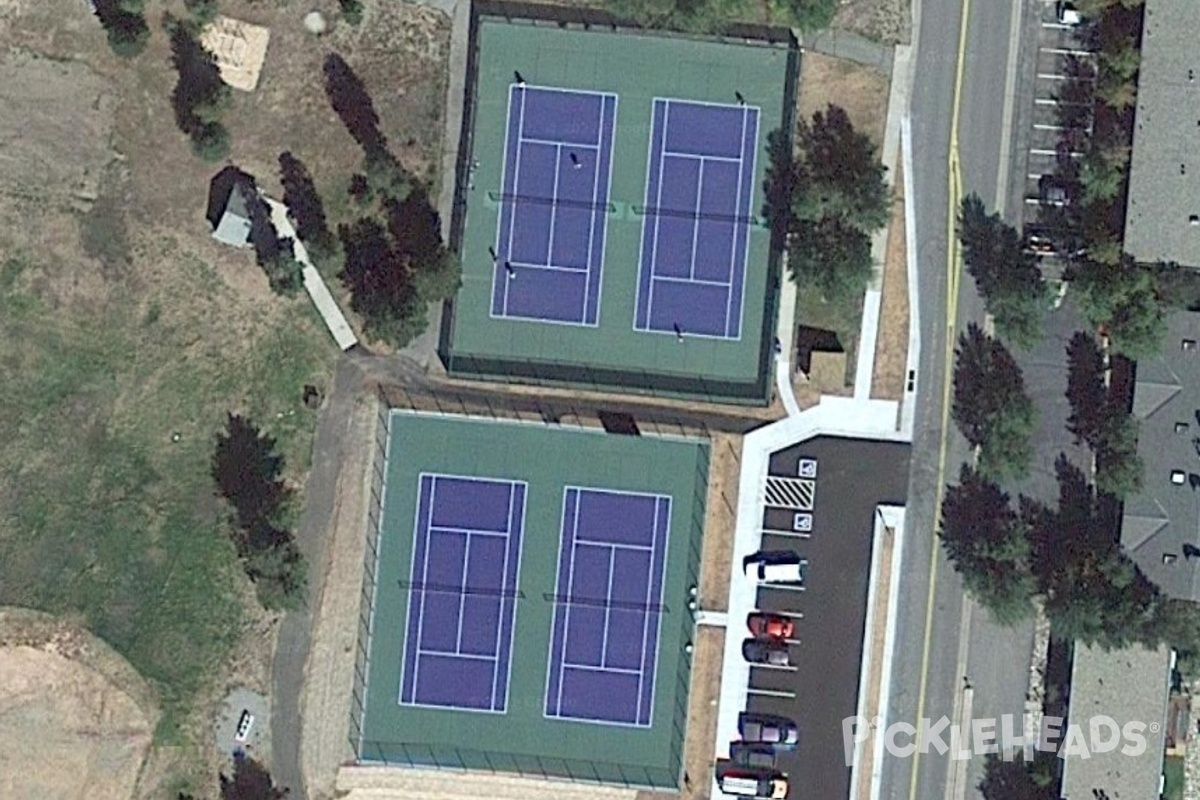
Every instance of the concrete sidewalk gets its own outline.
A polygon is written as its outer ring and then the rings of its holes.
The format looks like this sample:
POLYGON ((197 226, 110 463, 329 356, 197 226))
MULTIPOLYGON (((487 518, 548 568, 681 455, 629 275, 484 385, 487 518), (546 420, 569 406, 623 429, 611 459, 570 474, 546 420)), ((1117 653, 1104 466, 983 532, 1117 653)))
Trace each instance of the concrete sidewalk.
POLYGON ((304 287, 325 324, 341 350, 345 351, 358 344, 358 340, 321 276, 313 265, 288 216, 288 209, 283 204, 263 195, 271 211, 271 220, 281 238, 289 238, 294 242, 294 257, 302 266, 304 287))

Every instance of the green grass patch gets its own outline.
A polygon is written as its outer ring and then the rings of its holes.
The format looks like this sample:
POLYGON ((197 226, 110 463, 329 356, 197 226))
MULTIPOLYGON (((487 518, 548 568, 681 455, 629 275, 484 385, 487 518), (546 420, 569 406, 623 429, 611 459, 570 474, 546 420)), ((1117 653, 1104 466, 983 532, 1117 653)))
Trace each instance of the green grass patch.
POLYGON ((813 288, 798 287, 794 324, 834 331, 846 354, 846 365, 845 386, 852 387, 856 368, 858 340, 860 335, 863 309, 863 294, 858 294, 850 299, 839 301, 827 301, 813 288))
POLYGON ((279 442, 294 479, 309 463, 315 415, 302 407, 301 392, 305 382, 326 386, 335 348, 299 302, 278 322, 247 325, 235 332, 226 325, 237 298, 209 271, 185 259, 174 262, 176 285, 138 295, 125 286, 111 293, 113 298, 71 311, 48 298, 37 264, 13 258, 0 267, 0 429, 6 432, 0 443, 0 604, 27 606, 75 618, 118 650, 158 691, 165 710, 155 737, 160 744, 180 744, 197 694, 222 677, 219 670, 245 628, 243 576, 209 472, 215 433, 231 408, 254 415, 279 442))
POLYGON ((1184 777, 1185 771, 1184 767, 1185 759, 1180 756, 1166 756, 1164 763, 1164 783, 1163 796, 1164 800, 1182 800, 1184 793, 1184 777))

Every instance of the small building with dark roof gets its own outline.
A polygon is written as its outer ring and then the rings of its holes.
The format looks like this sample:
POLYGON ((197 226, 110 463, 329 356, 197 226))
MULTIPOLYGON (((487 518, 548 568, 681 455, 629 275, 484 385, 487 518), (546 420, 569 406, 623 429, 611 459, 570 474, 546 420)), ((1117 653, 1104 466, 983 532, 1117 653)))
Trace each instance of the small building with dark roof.
POLYGON ((213 237, 222 243, 237 247, 247 247, 251 245, 251 208, 258 196, 256 185, 252 176, 232 166, 220 170, 210 183, 209 202, 206 216, 213 228, 213 237))

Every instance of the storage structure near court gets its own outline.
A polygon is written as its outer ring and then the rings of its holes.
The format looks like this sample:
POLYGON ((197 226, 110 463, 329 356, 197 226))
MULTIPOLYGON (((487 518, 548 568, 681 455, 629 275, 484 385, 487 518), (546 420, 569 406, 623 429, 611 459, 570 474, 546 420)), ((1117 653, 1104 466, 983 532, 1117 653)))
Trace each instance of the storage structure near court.
POLYGON ((456 210, 450 237, 463 262, 462 287, 443 315, 439 352, 451 374, 693 397, 725 402, 765 403, 768 396, 781 256, 766 217, 764 185, 769 166, 768 140, 774 134, 789 153, 799 52, 792 35, 764 33, 765 38, 713 39, 649 34, 586 21, 591 12, 548 8, 534 13, 573 15, 571 21, 501 17, 497 5, 479 4, 473 21, 456 210))
POLYGON ((698 580, 708 478, 709 444, 701 439, 613 436, 594 430, 393 410, 389 412, 367 558, 351 736, 359 763, 490 771, 646 788, 676 789, 682 773, 694 619, 688 605, 698 580))

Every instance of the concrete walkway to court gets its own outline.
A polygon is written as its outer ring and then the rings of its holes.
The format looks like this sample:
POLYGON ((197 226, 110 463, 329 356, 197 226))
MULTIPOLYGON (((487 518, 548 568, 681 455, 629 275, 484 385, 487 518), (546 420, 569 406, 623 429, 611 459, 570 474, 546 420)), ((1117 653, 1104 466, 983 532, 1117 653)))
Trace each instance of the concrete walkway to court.
POLYGON ((341 350, 345 351, 358 344, 358 340, 321 276, 309 259, 306 249, 300 240, 288 216, 288 209, 283 204, 263 195, 271 210, 271 219, 281 238, 291 238, 294 244, 294 256, 301 265, 304 287, 325 324, 341 350))
MULTIPOLYGON (((911 47, 895 47, 891 87, 882 156, 891 183, 903 158, 904 169, 909 309, 908 376, 902 403, 870 399, 881 306, 881 272, 886 254, 887 227, 872 240, 872 253, 877 275, 866 293, 856 367, 855 392, 852 398, 822 396, 817 406, 799 411, 792 391, 789 361, 783 357, 793 349, 795 291, 785 271, 778 330, 785 348, 776 363, 776 386, 789 416, 744 436, 729 589, 728 618, 741 619, 757 607, 757 585, 740 574, 743 559, 761 548, 766 479, 771 453, 818 436, 911 442, 916 395, 914 371, 920 352, 918 298, 912 288, 917 287, 910 137, 908 111, 911 86, 911 47)), ((889 574, 887 596, 870 595, 857 713, 871 718, 886 711, 890 686, 892 652, 896 634, 896 594, 901 578, 900 540, 904 529, 904 508, 887 508, 875 530, 875 553, 888 536, 893 538, 887 565, 872 559, 873 589, 884 571, 889 574)), ((730 742, 737 740, 737 716, 747 705, 750 667, 741 654, 739 637, 726 637, 714 748, 715 760, 728 759, 730 742)), ((881 775, 878 737, 886 727, 886 720, 877 727, 877 736, 856 748, 852 773, 854 800, 879 797, 881 775)), ((722 796, 713 776, 712 797, 722 796)))

